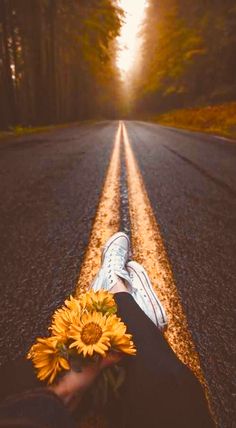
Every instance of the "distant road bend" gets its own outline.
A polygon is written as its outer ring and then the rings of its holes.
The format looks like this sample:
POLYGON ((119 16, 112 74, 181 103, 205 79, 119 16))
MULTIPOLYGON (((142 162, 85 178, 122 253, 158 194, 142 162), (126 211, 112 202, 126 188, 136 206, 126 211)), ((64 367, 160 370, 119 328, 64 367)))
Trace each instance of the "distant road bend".
POLYGON ((140 121, 104 121, 89 125, 69 128, 0 143, 0 190, 2 203, 0 207, 1 301, 1 364, 25 354, 35 337, 44 334, 52 313, 70 293, 75 293, 88 284, 99 266, 99 248, 112 232, 122 229, 131 234, 134 257, 144 263, 167 310, 170 323, 167 339, 182 360, 189 364, 204 384, 219 427, 232 427, 236 416, 233 412, 234 403, 233 386, 235 343, 234 318, 234 298, 236 239, 236 144, 213 137, 168 128, 140 121))

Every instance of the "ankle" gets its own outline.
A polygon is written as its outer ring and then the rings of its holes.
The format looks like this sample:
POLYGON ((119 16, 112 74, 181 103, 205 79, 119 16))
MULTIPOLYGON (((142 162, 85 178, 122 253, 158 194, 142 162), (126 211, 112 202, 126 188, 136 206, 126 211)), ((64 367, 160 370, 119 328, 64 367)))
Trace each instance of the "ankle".
POLYGON ((117 277, 117 281, 114 286, 110 289, 111 293, 115 294, 121 292, 125 292, 129 293, 128 292, 127 288, 124 282, 121 278, 117 277))

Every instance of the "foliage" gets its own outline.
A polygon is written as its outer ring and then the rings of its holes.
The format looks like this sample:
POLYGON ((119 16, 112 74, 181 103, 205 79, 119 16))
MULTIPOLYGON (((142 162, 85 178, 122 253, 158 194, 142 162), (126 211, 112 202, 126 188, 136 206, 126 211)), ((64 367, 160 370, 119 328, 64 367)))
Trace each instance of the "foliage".
POLYGON ((236 102, 210 106, 202 108, 182 109, 167 113, 153 118, 155 122, 161 123, 161 124, 193 130, 208 132, 220 135, 236 138, 236 102))
POLYGON ((134 103, 136 111, 141 112, 147 111, 152 112, 169 110, 174 108, 201 105, 235 100, 236 94, 236 75, 235 71, 236 65, 236 6, 234 0, 218 1, 220 0, 190 2, 186 0, 149 0, 142 35, 144 40, 142 58, 137 67, 133 80, 134 103))
POLYGON ((0 128, 5 128, 19 124, 24 126, 66 122, 106 115, 115 116, 118 100, 118 90, 114 89, 119 87, 119 76, 115 66, 115 56, 116 48, 114 41, 120 30, 122 15, 114 0, 93 0, 89 1, 67 0, 0 0, 0 128))

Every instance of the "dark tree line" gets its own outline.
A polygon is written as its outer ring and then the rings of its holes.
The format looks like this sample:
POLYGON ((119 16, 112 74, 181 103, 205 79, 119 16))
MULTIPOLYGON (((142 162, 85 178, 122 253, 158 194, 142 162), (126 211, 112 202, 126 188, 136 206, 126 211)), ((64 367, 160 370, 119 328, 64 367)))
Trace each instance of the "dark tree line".
POLYGON ((115 116, 118 103, 118 95, 119 78, 115 65, 115 40, 119 32, 121 24, 121 13, 115 2, 110 0, 0 0, 0 128, 5 129, 16 124, 29 125, 36 125, 65 122, 101 116, 115 116))
POLYGON ((134 99, 136 111, 142 112, 146 111, 153 112, 169 110, 175 108, 184 107, 235 100, 236 96, 236 4, 235 0, 198 0, 194 1, 184 0, 149 0, 146 17, 143 28, 143 36, 144 40, 142 58, 138 65, 133 80, 134 99))

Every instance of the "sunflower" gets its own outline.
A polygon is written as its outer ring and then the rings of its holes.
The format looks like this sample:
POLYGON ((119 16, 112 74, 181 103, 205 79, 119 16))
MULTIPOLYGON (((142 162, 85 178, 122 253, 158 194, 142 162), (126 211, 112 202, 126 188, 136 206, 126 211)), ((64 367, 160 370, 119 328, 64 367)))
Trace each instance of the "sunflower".
POLYGON ((52 335, 57 336, 61 341, 65 343, 67 341, 71 325, 74 323, 76 323, 80 316, 79 305, 77 308, 75 305, 74 309, 68 309, 67 307, 63 307, 60 309, 56 310, 53 316, 52 324, 50 328, 48 329, 52 331, 52 335))
POLYGON ((73 311, 80 312, 82 308, 81 309, 81 305, 79 299, 75 298, 71 296, 65 301, 65 306, 69 309, 73 311))
POLYGON ((91 290, 88 292, 80 295, 79 297, 79 301, 83 308, 87 308, 86 309, 91 312, 94 311, 102 312, 100 313, 107 314, 114 313, 117 311, 117 307, 114 299, 112 294, 104 290, 100 290, 95 292, 91 290))
POLYGON ((132 340, 132 335, 126 333, 127 328, 125 324, 115 315, 110 315, 107 320, 107 325, 109 332, 109 336, 112 348, 123 353, 131 355, 135 355, 136 353, 136 349, 132 340))
POLYGON ((103 316, 101 312, 94 312, 90 313, 85 313, 81 316, 79 325, 72 325, 70 331, 70 338, 74 340, 70 346, 70 348, 76 348, 79 354, 83 354, 84 357, 88 356, 92 356, 96 353, 102 356, 105 356, 110 347, 109 333, 106 325, 107 321, 107 317, 103 316))
POLYGON ((48 379, 48 383, 51 384, 55 378, 58 373, 62 370, 70 370, 70 365, 65 357, 66 351, 65 345, 59 342, 57 338, 53 337, 47 338, 38 338, 37 343, 32 346, 27 356, 27 358, 32 360, 34 366, 37 370, 37 377, 42 381, 48 379))

